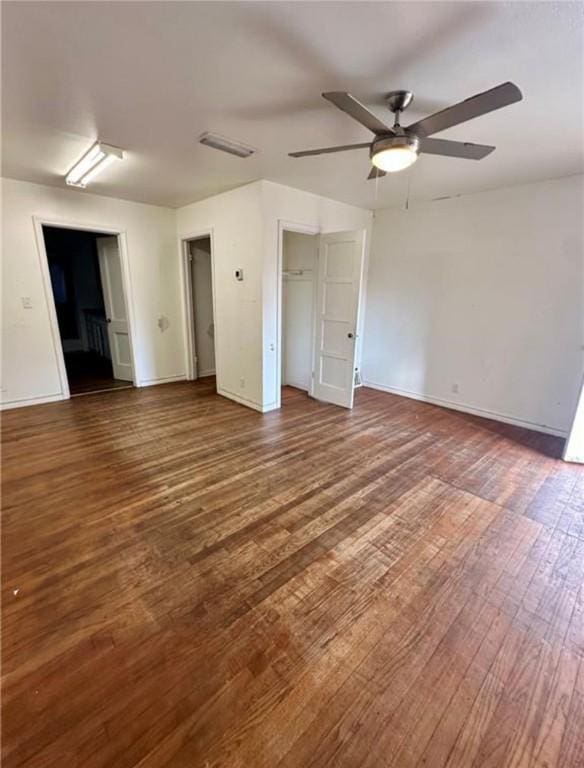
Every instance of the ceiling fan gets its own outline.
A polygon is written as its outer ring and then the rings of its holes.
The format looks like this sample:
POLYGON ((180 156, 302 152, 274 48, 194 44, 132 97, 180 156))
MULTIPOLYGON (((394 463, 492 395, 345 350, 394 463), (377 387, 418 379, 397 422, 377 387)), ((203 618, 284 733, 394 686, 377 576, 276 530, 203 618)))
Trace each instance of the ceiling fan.
POLYGON ((440 139, 428 138, 433 134, 521 100, 523 95, 515 84, 506 82, 416 122, 406 127, 400 126, 400 115, 413 101, 413 92, 405 90, 391 91, 386 98, 388 108, 395 115, 393 127, 387 126, 348 92, 326 92, 321 95, 371 131, 375 137, 372 142, 368 142, 289 153, 291 157, 302 157, 364 148, 368 148, 373 167, 367 179, 379 178, 390 172, 400 171, 412 165, 422 153, 477 160, 481 159, 495 150, 494 146, 440 139))

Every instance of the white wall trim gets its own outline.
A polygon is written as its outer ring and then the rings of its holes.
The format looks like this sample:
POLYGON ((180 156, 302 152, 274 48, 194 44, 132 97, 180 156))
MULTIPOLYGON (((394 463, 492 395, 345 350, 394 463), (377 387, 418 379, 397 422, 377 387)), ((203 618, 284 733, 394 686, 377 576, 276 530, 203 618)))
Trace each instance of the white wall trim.
POLYGON ((196 350, 195 349, 194 320, 192 294, 189 277, 188 245, 191 241, 208 237, 210 241, 210 251, 212 286, 212 298, 213 310, 215 357, 217 362, 218 356, 217 351, 219 334, 217 321, 216 300, 215 252, 214 231, 213 227, 209 227, 203 230, 178 235, 179 246, 180 274, 185 346, 185 361, 186 379, 191 380, 197 379, 194 360, 196 350))
MULTIPOLYGON (((6 410, 34 405, 38 405, 71 399, 70 396, 66 396, 62 393, 58 393, 53 395, 40 396, 33 398, 26 398, 18 400, 4 401, 0 404, 0 410, 6 410)), ((146 379, 134 385, 138 388, 170 383, 183 381, 187 380, 185 374, 179 374, 174 376, 151 379, 146 379)), ((108 390, 101 390, 110 392, 116 390, 108 390)))
MULTIPOLYGON (((281 408, 282 366, 282 313, 283 291, 283 233, 286 231, 315 236, 319 235, 321 231, 319 227, 278 218, 278 233, 276 303, 277 324, 276 335, 276 403, 265 407, 269 410, 281 408)), ((311 377, 309 394, 312 395, 313 380, 311 377)), ((313 365, 314 349, 312 349, 311 358, 311 366, 313 365)), ((314 328, 313 326, 312 343, 314 345, 314 328)), ((316 275, 314 288, 316 289, 316 275)), ((316 302, 315 295, 312 300, 316 302)))
POLYGON ((304 383, 301 383, 292 381, 288 381, 286 385, 302 391, 309 395, 309 390, 306 388, 304 383))
POLYGON ((0 402, 0 410, 9 410, 27 406, 38 405, 61 401, 69 399, 70 398, 62 393, 40 396, 32 398, 26 398, 0 402))
POLYGON ((43 231, 43 226, 66 229, 89 231, 99 234, 117 236, 122 276, 122 285, 126 307, 128 323, 129 341, 133 380, 134 386, 138 386, 134 350, 135 346, 133 337, 135 324, 133 308, 134 304, 128 255, 126 233, 118 227, 112 227, 75 221, 67 219, 54 219, 39 215, 33 215, 33 222, 34 233, 42 279, 44 296, 49 316, 50 329, 61 388, 60 399, 66 399, 70 398, 68 379, 65 365, 63 348, 59 329, 55 303, 51 281, 43 231))
POLYGON ((187 379, 186 375, 183 373, 172 376, 156 378, 141 380, 137 387, 143 387, 154 386, 154 385, 170 383, 184 381, 187 379))
POLYGON ((379 384, 368 380, 363 380, 362 386, 424 402, 434 405, 454 410, 524 428, 560 437, 568 436, 566 430, 535 423, 508 415, 442 399, 433 397, 423 394, 379 384))
POLYGON ((218 386, 217 389, 217 394, 234 401, 244 406, 248 407, 261 413, 265 412, 265 410, 272 410, 275 406, 264 406, 254 401, 249 400, 243 397, 218 386))
POLYGON ((33 222, 34 234, 42 280, 44 298, 49 316, 49 322, 54 354, 58 372, 61 390, 59 394, 62 399, 68 399, 70 394, 64 358, 64 354, 59 329, 55 303, 50 276, 48 261, 42 227, 49 224, 48 220, 41 217, 33 216, 33 222))

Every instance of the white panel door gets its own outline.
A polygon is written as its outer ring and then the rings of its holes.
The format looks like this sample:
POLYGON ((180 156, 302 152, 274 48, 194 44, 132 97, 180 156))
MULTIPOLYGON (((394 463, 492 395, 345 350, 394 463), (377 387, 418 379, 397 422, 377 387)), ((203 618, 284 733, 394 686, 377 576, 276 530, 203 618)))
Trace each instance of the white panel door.
POLYGON ((365 230, 334 233, 321 235, 319 247, 319 263, 317 285, 317 305, 313 395, 318 399, 349 408, 353 407, 354 376, 356 345, 356 333, 365 243, 365 230))
POLYGON ((97 239, 97 245, 104 302, 107 320, 108 334, 114 378, 121 380, 133 381, 133 377, 127 312, 124 294, 121 263, 117 237, 109 236, 97 239))

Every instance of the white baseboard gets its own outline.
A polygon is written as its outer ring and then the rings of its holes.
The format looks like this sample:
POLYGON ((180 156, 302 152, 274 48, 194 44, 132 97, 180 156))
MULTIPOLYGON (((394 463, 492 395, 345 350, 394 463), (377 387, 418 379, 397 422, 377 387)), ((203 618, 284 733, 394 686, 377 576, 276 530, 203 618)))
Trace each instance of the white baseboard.
POLYGON ((508 424, 560 437, 567 437, 567 430, 536 423, 508 415, 447 400, 384 385, 363 379, 363 386, 435 405, 508 424))
POLYGON ((304 383, 299 383, 291 381, 285 381, 287 382, 282 382, 282 386, 290 386, 294 388, 308 393, 310 388, 310 382, 306 384, 304 383))
POLYGON ((9 401, 0 402, 0 410, 6 410, 55 402, 69 399, 59 392, 58 394, 48 395, 31 398, 27 398, 9 401))
POLYGON ((203 371, 198 374, 198 378, 202 378, 207 377, 214 376, 216 373, 215 369, 211 369, 207 371, 203 371))
POLYGON ((186 380, 186 374, 178 374, 178 375, 167 377, 163 377, 151 379, 145 379, 140 381, 135 384, 136 387, 143 387, 152 386, 160 384, 170 383, 184 381, 186 380))
POLYGON ((266 407, 254 401, 249 400, 226 389, 217 387, 217 394, 232 400, 242 405, 262 413, 273 408, 271 407, 266 407))
POLYGON ((273 402, 273 403, 266 405, 262 406, 262 413, 266 413, 275 410, 279 409, 281 406, 281 404, 277 402, 273 402))

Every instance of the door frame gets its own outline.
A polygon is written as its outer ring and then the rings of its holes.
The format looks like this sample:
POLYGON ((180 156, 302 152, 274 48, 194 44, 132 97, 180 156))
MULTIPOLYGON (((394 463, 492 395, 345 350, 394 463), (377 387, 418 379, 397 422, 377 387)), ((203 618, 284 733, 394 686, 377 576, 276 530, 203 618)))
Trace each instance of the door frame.
MULTIPOLYGON (((284 231, 316 236, 321 235, 321 229, 317 226, 300 223, 278 218, 277 278, 276 299, 277 303, 276 356, 276 399, 273 408, 278 410, 281 406, 282 370, 282 350, 283 346, 282 335, 283 326, 282 322, 283 298, 283 239, 284 231)), ((311 341, 311 350, 310 367, 313 368, 314 348, 314 326, 316 303, 316 295, 313 295, 313 311, 311 341)), ((313 396, 313 377, 311 376, 308 394, 313 396)), ((316 267, 318 268, 318 250, 316 267)), ((316 288, 316 272, 315 274, 315 290, 316 288)))
POLYGON ((137 382, 134 337, 134 321, 130 271, 129 267, 126 232, 118 227, 105 227, 100 224, 92 224, 70 220, 48 218, 43 216, 33 216, 33 224, 45 299, 49 317, 49 323, 61 389, 60 399, 65 400, 71 397, 57 315, 43 231, 44 226, 56 228, 91 232, 100 235, 117 237, 121 264, 122 280, 122 286, 127 313, 130 350, 132 365, 132 386, 138 386, 137 382))
POLYGON ((571 445, 573 437, 577 431, 581 429, 580 421, 584 419, 584 376, 583 376, 576 403, 573 416, 566 438, 562 455, 563 461, 573 463, 584 464, 584 453, 575 451, 571 445))
POLYGON ((191 283, 190 279, 189 243, 198 240, 209 238, 210 242, 211 275, 212 283, 212 297, 214 333, 216 380, 218 380, 219 365, 218 344, 218 332, 216 292, 215 255, 214 231, 213 227, 179 236, 180 271, 185 347, 185 367, 187 380, 196 380, 198 377, 196 373, 194 359, 196 355, 196 344, 194 324, 194 309, 191 283))

